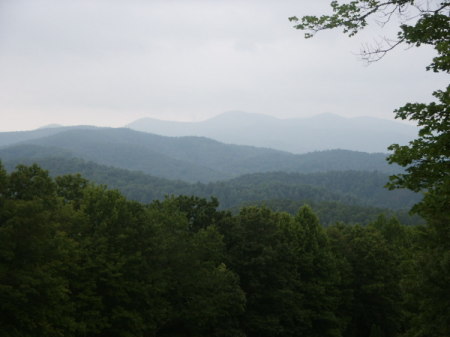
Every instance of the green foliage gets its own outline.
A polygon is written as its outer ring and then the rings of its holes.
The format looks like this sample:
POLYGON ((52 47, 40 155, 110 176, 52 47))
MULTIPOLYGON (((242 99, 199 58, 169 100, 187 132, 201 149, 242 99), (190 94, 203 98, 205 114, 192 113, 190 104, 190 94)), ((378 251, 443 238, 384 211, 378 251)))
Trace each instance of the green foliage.
POLYGON ((426 4, 420 1, 412 0, 391 0, 387 1, 369 0, 355 0, 347 3, 331 2, 333 14, 329 15, 315 16, 291 17, 289 21, 296 22, 295 29, 306 30, 305 37, 309 38, 314 36, 318 31, 329 29, 342 28, 344 33, 353 36, 366 27, 370 19, 382 17, 383 22, 389 21, 394 14, 400 22, 396 40, 390 42, 384 47, 366 51, 364 56, 370 57, 372 55, 381 56, 402 42, 411 45, 418 46, 425 44, 433 46, 438 54, 428 68, 437 71, 449 71, 450 50, 448 37, 450 32, 449 1, 428 1, 426 4), (410 19, 414 14, 418 18, 413 25, 409 25, 410 19))
MULTIPOLYGON (((450 269, 449 265, 450 219, 449 213, 450 203, 450 86, 443 90, 437 90, 433 94, 437 101, 428 104, 422 103, 409 103, 396 110, 396 118, 414 121, 420 128, 418 137, 405 146, 394 144, 388 148, 394 152, 388 157, 389 163, 396 163, 406 168, 405 172, 392 176, 387 186, 392 189, 397 188, 407 188, 414 191, 424 193, 424 198, 411 209, 420 215, 427 221, 428 227, 422 238, 420 247, 413 264, 422 273, 411 278, 417 282, 407 282, 410 291, 416 294, 419 310, 414 313, 413 324, 408 333, 412 336, 448 336, 450 332, 448 301, 450 269)), ((369 18, 382 14, 387 21, 397 12, 400 23, 396 41, 390 41, 386 46, 366 51, 363 55, 369 62, 380 58, 401 42, 413 46, 430 45, 437 53, 426 70, 448 73, 450 69, 450 1, 440 1, 392 0, 384 2, 376 0, 356 0, 342 5, 336 1, 331 2, 333 14, 319 17, 307 16, 300 19, 294 17, 290 20, 297 22, 296 28, 309 31, 305 37, 311 37, 316 32, 325 29, 341 28, 351 36, 367 26, 369 18), (416 20, 409 20, 414 15, 416 20)), ((373 334, 379 334, 378 330, 373 330, 373 334)))
POLYGON ((395 337, 402 333, 415 331, 417 336, 446 336, 448 310, 445 293, 449 290, 447 279, 442 277, 448 270, 448 243, 431 227, 404 227, 394 218, 381 217, 366 227, 337 224, 324 230, 310 206, 302 206, 294 216, 259 207, 245 207, 235 216, 219 210, 217 199, 206 200, 196 197, 172 197, 147 205, 128 200, 118 192, 90 184, 81 176, 63 176, 54 180, 38 166, 20 166, 9 175, 0 166, 0 331, 5 337, 40 336, 96 337, 255 336, 367 337, 376 336, 395 337), (425 279, 420 271, 426 271, 425 279))
POLYGON ((56 188, 56 192, 58 196, 62 197, 64 201, 68 203, 70 202, 74 203, 78 208, 84 196, 84 191, 88 184, 88 180, 84 179, 79 173, 75 175, 69 175, 59 176, 55 178, 56 188))
POLYGON ((188 220, 190 230, 195 232, 201 229, 203 229, 209 226, 214 225, 221 221, 224 217, 229 216, 229 213, 216 211, 219 205, 218 200, 213 196, 210 201, 196 196, 185 196, 181 195, 176 197, 174 196, 166 198, 163 202, 155 201, 151 207, 164 208, 168 211, 182 212, 188 220))
MULTIPOLYGON (((236 207, 250 203, 256 203, 264 201, 271 203, 275 200, 290 200, 295 204, 290 207, 278 209, 295 213, 302 204, 306 202, 314 205, 315 210, 325 225, 339 221, 366 223, 366 219, 374 220, 379 213, 390 211, 379 209, 370 210, 366 207, 398 209, 408 209, 420 200, 420 196, 406 190, 387 191, 383 186, 388 178, 386 174, 378 172, 344 171, 334 171, 319 173, 303 174, 280 172, 250 174, 226 181, 204 184, 190 184, 179 181, 172 181, 139 173, 100 165, 78 159, 48 158, 37 160, 38 164, 49 170, 52 175, 73 174, 79 172, 86 178, 99 184, 104 184, 111 188, 118 188, 127 198, 146 203, 155 200, 162 200, 167 195, 194 195, 201 198, 207 198, 216 197, 220 202, 220 207, 224 209, 236 207), (342 216, 336 208, 345 209, 342 216), (340 207, 332 206, 332 203, 340 203, 340 207)), ((402 220, 411 223, 418 223, 413 219, 408 219, 407 214, 403 211, 402 220)), ((11 167, 10 161, 7 166, 11 167)))
MULTIPOLYGON (((329 226, 341 222, 349 224, 354 224, 367 225, 375 221, 382 214, 388 216, 394 216, 398 218, 402 224, 410 226, 424 224, 424 219, 417 215, 410 215, 407 210, 394 211, 386 209, 364 206, 352 205, 336 202, 331 202, 325 201, 319 202, 307 200, 266 200, 259 202, 252 202, 244 203, 243 206, 257 205, 266 207, 274 211, 282 212, 286 212, 290 214, 295 215, 299 208, 306 203, 311 205, 315 212, 318 216, 322 225, 329 226)), ((231 210, 236 213, 235 209, 231 210)))
POLYGON ((303 335, 311 336, 340 336, 338 320, 336 316, 339 295, 338 286, 338 271, 336 267, 336 259, 332 254, 328 239, 317 217, 309 206, 303 206, 299 211, 295 218, 295 223, 298 224, 301 231, 301 241, 302 247, 297 262, 299 273, 302 280, 302 284, 301 288, 302 298, 306 311, 310 317, 306 324, 310 328, 304 329, 303 335))
POLYGON ((408 104, 398 110, 397 115, 403 119, 417 120, 422 128, 419 133, 419 137, 407 146, 401 146, 394 144, 389 148, 395 152, 389 157, 389 162, 396 162, 407 167, 406 173, 391 177, 390 188, 404 187, 416 191, 426 191, 424 199, 413 209, 429 220, 441 214, 445 214, 450 204, 450 149, 448 145, 450 141, 450 85, 445 92, 441 91, 434 93, 441 103, 421 104, 408 104))
POLYGON ((42 170, 38 165, 35 164, 29 167, 22 165, 18 165, 15 172, 10 175, 8 183, 7 194, 10 198, 20 200, 47 199, 55 196, 55 184, 49 176, 47 171, 42 170))
POLYGON ((326 237, 311 209, 302 209, 296 219, 284 213, 274 213, 264 208, 249 207, 242 209, 238 216, 222 224, 222 228, 228 248, 229 267, 237 272, 241 281, 241 286, 247 297, 247 308, 242 322, 246 336, 339 336, 338 324, 334 312, 336 304, 335 271, 332 257, 327 247, 326 237))
POLYGON ((120 193, 89 185, 81 176, 67 176, 58 178, 55 183, 46 172, 34 165, 30 167, 20 166, 9 175, 1 168, 0 242, 0 327, 3 335, 10 337, 21 336, 140 336, 155 335, 158 330, 158 336, 236 336, 240 334, 238 317, 244 310, 245 297, 239 285, 237 276, 224 265, 224 248, 222 235, 201 215, 208 214, 215 219, 215 201, 195 200, 196 214, 205 222, 194 234, 182 206, 175 207, 172 200, 149 208, 127 200, 120 193), (201 212, 202 207, 209 212, 201 212))
POLYGON ((334 252, 342 260, 341 264, 342 290, 347 296, 341 303, 340 311, 343 316, 342 320, 347 322, 344 335, 351 337, 369 337, 374 325, 379 327, 385 336, 397 336, 401 331, 401 306, 402 300, 399 286, 400 276, 397 266, 395 250, 390 247, 377 230, 356 226, 352 227, 337 225, 329 228, 328 230, 334 252))
POLYGON ((73 307, 68 300, 70 291, 65 274, 71 263, 71 250, 74 246, 72 241, 61 230, 61 224, 58 220, 58 214, 62 209, 54 193, 55 185, 46 172, 36 166, 29 167, 19 166, 17 171, 8 176, 0 168, 2 199, 0 206, 0 330, 6 337, 25 336, 60 336, 66 332, 69 336, 75 324, 71 315, 73 307))

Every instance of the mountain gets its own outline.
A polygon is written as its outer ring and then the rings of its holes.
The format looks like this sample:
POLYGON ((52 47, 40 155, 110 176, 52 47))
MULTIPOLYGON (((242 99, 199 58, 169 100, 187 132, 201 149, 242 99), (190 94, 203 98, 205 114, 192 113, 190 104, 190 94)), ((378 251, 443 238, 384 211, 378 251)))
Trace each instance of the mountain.
POLYGON ((90 126, 70 126, 66 127, 62 126, 59 126, 55 124, 44 126, 35 130, 29 131, 0 132, 0 147, 2 147, 20 142, 24 142, 48 136, 60 133, 68 130, 75 129, 95 129, 98 127, 90 126))
POLYGON ((144 172, 158 177, 195 182, 207 182, 227 179, 250 173, 277 171, 306 173, 311 172, 340 171, 346 170, 377 171, 388 173, 400 172, 400 167, 386 164, 385 154, 372 154, 342 150, 316 152, 300 155, 264 148, 224 144, 204 137, 169 137, 156 135, 124 128, 70 128, 39 138, 29 139, 31 134, 34 138, 38 130, 20 134, 26 141, 17 142, 16 135, 12 134, 13 141, 0 132, 0 139, 11 145, 0 148, 0 159, 7 160, 45 157, 59 155, 79 158, 114 167, 144 172))
POLYGON ((167 195, 192 195, 205 198, 217 197, 222 209, 237 209, 244 205, 264 204, 276 210, 296 213, 302 204, 308 203, 318 210, 326 224, 330 224, 339 221, 366 223, 371 219, 375 220, 380 213, 395 214, 401 216, 404 223, 417 223, 421 220, 407 217, 407 210, 420 199, 420 195, 406 190, 388 190, 382 187, 388 179, 388 175, 377 172, 368 172, 352 171, 300 174, 279 172, 248 174, 230 180, 204 184, 200 183, 195 184, 159 178, 142 173, 105 166, 75 158, 59 157, 48 157, 48 158, 13 160, 3 162, 5 167, 10 172, 19 163, 27 165, 37 163, 53 176, 79 173, 90 181, 120 190, 126 197, 141 202, 148 203, 154 200, 161 200, 167 195))
POLYGON ((417 136, 417 127, 398 122, 369 117, 346 118, 333 114, 323 114, 308 118, 279 119, 268 115, 231 111, 207 120, 198 122, 177 122, 146 118, 139 119, 127 125, 130 129, 168 136, 199 136, 211 138, 224 143, 246 145, 260 147, 267 147, 296 154, 333 149, 343 149, 373 153, 380 152, 387 152, 387 147, 394 143, 405 144, 417 136))

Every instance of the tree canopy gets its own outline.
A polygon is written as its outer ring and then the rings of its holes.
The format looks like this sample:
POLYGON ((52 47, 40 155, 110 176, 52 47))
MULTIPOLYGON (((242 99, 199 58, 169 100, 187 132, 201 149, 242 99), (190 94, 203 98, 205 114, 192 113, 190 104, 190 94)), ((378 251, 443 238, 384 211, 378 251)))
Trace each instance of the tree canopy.
MULTIPOLYGON (((394 337, 409 329, 410 320, 404 316, 404 290, 397 285, 405 281, 414 283, 414 263, 409 237, 411 228, 383 218, 371 226, 338 225, 325 229, 309 205, 300 207, 296 216, 259 207, 245 207, 236 215, 218 210, 218 201, 184 196, 172 197, 146 205, 128 200, 117 191, 94 185, 79 176, 50 177, 47 172, 36 166, 19 166, 13 173, 7 173, 0 164, 0 336, 74 337, 215 336, 286 336, 373 337, 375 332, 384 337, 394 337), (400 262, 406 267, 398 268, 400 262)), ((427 301, 420 306, 431 307, 427 301)))

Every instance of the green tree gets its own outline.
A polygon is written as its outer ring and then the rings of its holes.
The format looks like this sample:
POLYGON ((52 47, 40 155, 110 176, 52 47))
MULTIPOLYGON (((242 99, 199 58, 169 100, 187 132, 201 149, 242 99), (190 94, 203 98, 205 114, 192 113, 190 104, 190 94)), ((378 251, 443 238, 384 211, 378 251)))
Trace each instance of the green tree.
POLYGON ((398 336, 402 331, 402 322, 401 299, 399 284, 401 276, 397 268, 398 264, 395 250, 391 248, 379 232, 373 228, 357 226, 347 226, 339 224, 328 228, 328 234, 334 253, 340 259, 341 289, 341 303, 338 310, 344 331, 343 335, 350 337, 369 337, 374 330, 381 330, 383 336, 398 336))
POLYGON ((337 288, 339 285, 338 275, 336 267, 336 260, 332 254, 327 237, 317 217, 309 206, 306 205, 301 207, 295 218, 295 223, 299 225, 301 236, 300 241, 301 249, 298 253, 297 267, 302 281, 301 292, 304 305, 304 311, 308 314, 303 316, 307 323, 306 328, 300 335, 315 336, 340 336, 339 325, 336 316, 336 311, 338 304, 338 293, 337 288))
POLYGON ((67 277, 67 269, 71 267, 74 243, 61 229, 62 225, 59 220, 62 207, 55 194, 55 186, 47 172, 34 165, 30 167, 20 166, 8 177, 0 166, 1 187, 0 220, 0 329, 2 336, 12 337, 27 336, 55 337, 63 335, 72 336, 75 329, 75 322, 73 316, 73 307, 70 301, 70 289, 67 277))
POLYGON ((240 336, 239 319, 244 310, 245 296, 240 287, 237 275, 226 267, 225 260, 225 247, 222 236, 214 225, 215 213, 222 214, 215 209, 214 203, 204 199, 183 197, 176 197, 149 205, 148 213, 155 229, 154 238, 154 251, 149 262, 153 267, 151 273, 160 281, 167 309, 165 318, 159 322, 158 335, 166 337, 181 336, 213 336, 222 337, 240 336))
POLYGON ((340 336, 335 312, 336 304, 336 291, 335 267, 327 244, 327 240, 315 216, 309 208, 302 209, 296 218, 284 213, 275 213, 266 208, 248 207, 241 210, 239 215, 221 223, 221 229, 225 234, 225 240, 227 244, 229 267, 239 275, 241 286, 247 297, 246 311, 242 321, 243 330, 247 336, 269 337, 280 336, 340 336))
MULTIPOLYGON (((414 121, 420 128, 418 137, 405 146, 394 144, 388 148, 394 152, 388 157, 389 163, 397 163, 405 168, 405 172, 391 177, 388 188, 406 188, 425 193, 423 200, 413 207, 413 211, 418 213, 427 220, 428 230, 419 269, 422 273, 418 286, 423 297, 416 330, 418 336, 431 334, 435 336, 450 336, 450 310, 446 294, 450 293, 450 212, 450 136, 450 84, 444 89, 433 92, 436 101, 429 103, 409 103, 396 110, 396 118, 414 121)), ((307 31, 304 37, 309 38, 321 30, 340 28, 349 36, 353 36, 366 27, 370 19, 381 15, 388 21, 396 14, 400 22, 396 40, 386 39, 384 45, 363 51, 362 57, 371 62, 379 59, 391 50, 402 43, 412 46, 428 45, 435 49, 436 55, 426 70, 448 73, 450 69, 450 2, 446 0, 423 1, 417 0, 355 0, 344 3, 333 1, 331 5, 333 13, 329 15, 315 16, 291 17, 290 20, 296 23, 295 28, 307 31), (413 16, 417 20, 409 20, 413 16)))
POLYGON ((230 216, 229 212, 218 211, 219 202, 217 198, 213 197, 209 200, 195 196, 190 196, 180 195, 178 196, 173 196, 166 198, 163 202, 157 201, 153 201, 153 207, 160 207, 162 206, 167 209, 170 208, 176 212, 182 212, 188 220, 190 231, 197 231, 218 223, 225 217, 230 216))
POLYGON ((228 253, 228 266, 239 275, 241 286, 246 295, 246 311, 241 323, 246 336, 268 337, 273 336, 292 336, 289 325, 296 322, 298 316, 298 305, 301 299, 294 289, 298 283, 298 275, 292 267, 292 261, 287 255, 292 257, 291 250, 281 250, 283 239, 278 226, 280 221, 293 221, 290 217, 283 217, 264 208, 249 207, 241 210, 238 216, 229 219, 221 224, 221 230, 225 235, 228 253), (285 259, 280 255, 285 254, 285 259))
POLYGON ((0 198, 3 198, 5 194, 7 185, 7 173, 3 166, 2 162, 0 160, 0 198))
MULTIPOLYGON (((71 226, 71 234, 81 247, 77 263, 70 277, 72 298, 76 307, 76 319, 79 324, 79 335, 96 337, 163 336, 167 337, 176 336, 239 336, 238 316, 244 311, 245 296, 239 286, 237 276, 224 265, 224 245, 222 236, 213 225, 208 225, 201 210, 196 208, 203 224, 193 231, 192 224, 195 219, 188 217, 186 210, 171 199, 147 206, 126 200, 119 192, 107 190, 103 187, 87 186, 84 191, 79 210, 81 218, 71 226)), ((210 206, 205 200, 193 203, 210 210, 210 206)), ((80 185, 74 184, 75 192, 80 185)))
POLYGON ((16 167, 15 171, 11 173, 8 183, 7 196, 12 199, 21 200, 31 200, 35 199, 48 200, 55 197, 56 186, 47 171, 40 168, 36 163, 30 166, 20 165, 16 167))
POLYGON ((56 191, 58 196, 62 197, 64 202, 67 203, 73 202, 75 208, 79 208, 84 195, 84 191, 88 184, 88 180, 83 178, 79 173, 75 175, 69 175, 59 176, 55 178, 56 187, 56 191))

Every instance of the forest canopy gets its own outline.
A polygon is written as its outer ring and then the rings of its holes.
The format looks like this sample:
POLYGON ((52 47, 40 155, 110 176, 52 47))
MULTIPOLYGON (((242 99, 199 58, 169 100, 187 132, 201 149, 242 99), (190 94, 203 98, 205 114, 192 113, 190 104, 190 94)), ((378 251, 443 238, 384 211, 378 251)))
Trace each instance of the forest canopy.
POLYGON ((422 255, 426 228, 402 226, 395 218, 380 217, 367 226, 338 224, 324 228, 310 206, 302 205, 295 216, 261 207, 245 207, 236 215, 218 209, 218 200, 184 196, 173 197, 147 204, 130 201, 116 191, 93 185, 79 175, 69 175, 52 178, 37 165, 19 166, 9 174, 0 166, 0 330, 5 337, 92 336, 121 336, 347 336, 351 337, 400 336, 414 330, 414 322, 419 317, 420 289, 416 288, 418 273, 417 265, 422 255))

